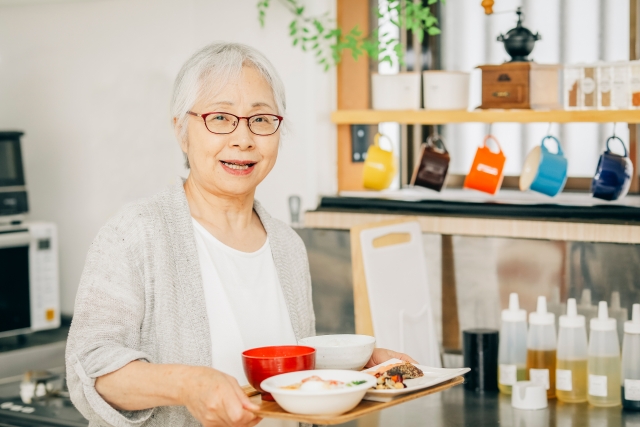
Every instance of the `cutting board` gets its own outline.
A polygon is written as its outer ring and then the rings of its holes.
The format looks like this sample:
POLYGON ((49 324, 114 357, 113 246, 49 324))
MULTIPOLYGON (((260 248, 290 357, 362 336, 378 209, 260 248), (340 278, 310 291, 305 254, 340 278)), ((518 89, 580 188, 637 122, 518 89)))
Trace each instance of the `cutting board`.
MULTIPOLYGON (((403 395, 389 402, 375 402, 362 400, 352 411, 336 416, 300 415, 287 412, 283 409, 275 402, 262 401, 259 395, 254 395, 250 398, 252 402, 260 406, 259 410, 255 411, 255 414, 263 418, 272 418, 296 421, 302 423, 306 423, 318 425, 333 425, 345 423, 371 413, 385 409, 399 404, 442 391, 463 383, 464 381, 463 377, 459 376, 451 380, 426 389, 421 390, 411 394, 403 395)), ((245 393, 250 394, 251 390, 245 388, 245 393)))
POLYGON ((371 314, 372 324, 377 347, 386 348, 406 353, 423 365, 441 367, 440 353, 432 313, 427 274, 426 261, 420 224, 416 221, 409 221, 360 230, 360 240, 365 279, 371 314))

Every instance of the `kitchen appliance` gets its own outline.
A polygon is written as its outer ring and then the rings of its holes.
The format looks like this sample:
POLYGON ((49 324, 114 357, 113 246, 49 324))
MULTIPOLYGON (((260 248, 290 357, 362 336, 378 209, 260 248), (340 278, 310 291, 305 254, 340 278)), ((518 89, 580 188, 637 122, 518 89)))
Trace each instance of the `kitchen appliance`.
POLYGON ((0 132, 0 223, 18 223, 24 220, 24 216, 28 211, 27 194, 25 182, 21 150, 20 139, 23 134, 22 132, 0 132))
POLYGON ((528 29, 522 26, 522 12, 519 6, 516 11, 518 17, 516 27, 508 31, 506 35, 500 34, 497 39, 497 41, 503 42, 506 51, 512 58, 510 62, 524 62, 529 61, 528 55, 533 51, 535 42, 541 39, 541 37, 538 33, 534 34, 528 29))
POLYGON ((15 225, 5 225, 0 227, 0 337, 18 335, 40 330, 56 328, 60 326, 60 318, 57 229, 54 223, 34 222, 15 225))
POLYGON ((482 109, 500 108, 513 109, 560 109, 562 105, 561 99, 560 80, 561 66, 557 64, 539 64, 531 62, 509 62, 499 65, 484 65, 477 67, 482 70, 482 109))

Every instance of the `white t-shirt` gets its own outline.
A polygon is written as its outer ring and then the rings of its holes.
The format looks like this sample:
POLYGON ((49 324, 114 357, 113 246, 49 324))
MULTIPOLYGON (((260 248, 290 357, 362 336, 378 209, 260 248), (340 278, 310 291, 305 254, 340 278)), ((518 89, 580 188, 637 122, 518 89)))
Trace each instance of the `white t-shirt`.
POLYGON ((212 367, 235 377, 241 385, 249 384, 243 370, 241 352, 251 348, 275 345, 296 345, 296 341, 268 239, 260 249, 254 252, 248 253, 231 248, 218 240, 193 218, 196 242, 202 276, 212 343, 212 367))

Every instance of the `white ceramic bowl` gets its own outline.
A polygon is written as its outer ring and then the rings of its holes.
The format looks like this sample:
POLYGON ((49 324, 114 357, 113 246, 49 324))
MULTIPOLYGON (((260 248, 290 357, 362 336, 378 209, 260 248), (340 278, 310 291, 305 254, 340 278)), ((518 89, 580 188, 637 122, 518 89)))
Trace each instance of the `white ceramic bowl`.
POLYGON ((263 381, 260 386, 265 391, 269 392, 280 406, 287 412, 304 415, 337 415, 347 412, 356 407, 370 388, 376 385, 376 378, 372 375, 360 372, 345 370, 308 370, 282 374, 271 377, 263 381), (336 380, 348 383, 352 381, 366 381, 363 384, 331 390, 305 391, 282 389, 281 387, 287 386, 297 383, 311 376, 318 376, 324 380, 336 380))
POLYGON ((298 341, 299 345, 309 346, 316 349, 316 369, 336 369, 361 370, 369 360, 373 352, 375 345, 375 338, 367 335, 346 334, 344 335, 327 335, 304 338, 298 341))

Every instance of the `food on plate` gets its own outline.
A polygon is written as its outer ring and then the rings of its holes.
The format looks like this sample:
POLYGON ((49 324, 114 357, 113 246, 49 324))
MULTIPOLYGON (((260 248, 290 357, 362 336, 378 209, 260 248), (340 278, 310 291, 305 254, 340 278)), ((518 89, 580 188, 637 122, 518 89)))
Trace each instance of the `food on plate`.
POLYGON ((402 389, 407 387, 403 380, 418 378, 424 375, 420 369, 408 362, 403 362, 384 366, 380 366, 377 370, 366 372, 376 377, 377 381, 376 389, 382 390, 387 389, 402 389))
POLYGON ((279 387, 282 389, 291 390, 311 391, 332 390, 364 384, 366 381, 363 380, 353 381, 346 383, 335 380, 324 380, 317 376, 312 376, 301 380, 303 381, 286 386, 279 387))

